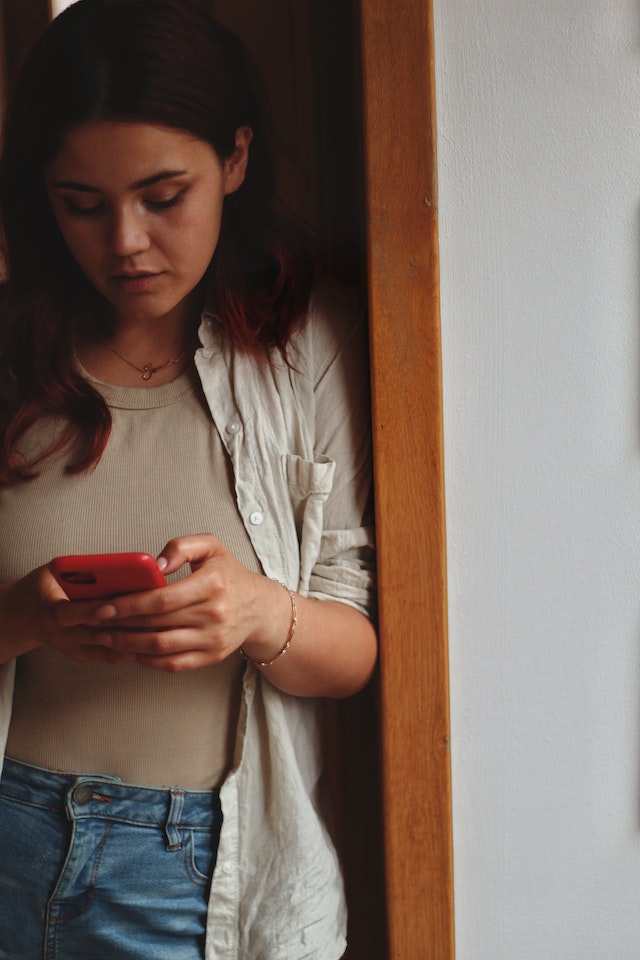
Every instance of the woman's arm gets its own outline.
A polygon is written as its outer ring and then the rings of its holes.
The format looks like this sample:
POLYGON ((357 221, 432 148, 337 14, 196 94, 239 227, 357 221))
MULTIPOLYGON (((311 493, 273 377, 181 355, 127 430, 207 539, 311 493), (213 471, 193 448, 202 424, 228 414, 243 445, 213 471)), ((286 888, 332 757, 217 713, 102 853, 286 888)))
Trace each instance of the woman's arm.
MULTIPOLYGON (((119 597, 101 606, 92 622, 93 643, 115 653, 134 656, 141 665, 169 672, 197 669, 220 661, 242 649, 251 660, 269 660, 281 650, 291 630, 292 606, 287 590, 267 577, 247 571, 214 536, 202 535, 173 539, 162 552, 161 565, 165 574, 173 573, 186 563, 191 564, 192 574, 179 582, 146 593, 119 597)), ((268 667, 259 667, 272 684, 285 692, 301 696, 344 697, 359 690, 370 677, 376 658, 375 632, 369 620, 357 610, 342 603, 296 597, 297 627, 288 650, 268 667)), ((74 603, 58 610, 63 621, 75 616, 74 603)))
MULTIPOLYGON (((355 693, 369 681, 375 665, 377 653, 377 640, 375 630, 370 620, 356 609, 342 602, 305 598, 295 595, 297 624, 289 646, 283 655, 278 656, 290 634, 292 619, 292 605, 287 594, 280 585, 268 581, 271 594, 274 586, 281 595, 273 598, 279 607, 284 628, 276 639, 275 633, 268 643, 262 640, 247 641, 242 650, 253 661, 268 662, 269 666, 257 666, 272 684, 285 692, 305 696, 345 697, 355 693)), ((274 614, 273 626, 278 622, 274 614)))

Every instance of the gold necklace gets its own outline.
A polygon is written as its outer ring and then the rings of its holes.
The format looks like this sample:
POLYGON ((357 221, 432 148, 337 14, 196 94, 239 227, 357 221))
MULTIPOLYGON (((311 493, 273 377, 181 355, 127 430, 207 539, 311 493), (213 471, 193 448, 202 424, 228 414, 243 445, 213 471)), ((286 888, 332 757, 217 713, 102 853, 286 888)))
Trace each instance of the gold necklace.
POLYGON ((155 366, 150 361, 146 363, 141 367, 134 363, 122 354, 98 331, 97 331, 100 338, 111 351, 126 363, 141 374, 142 380, 149 381, 154 374, 167 367, 178 363, 187 358, 189 354, 188 351, 183 351, 178 357, 171 358, 155 366))

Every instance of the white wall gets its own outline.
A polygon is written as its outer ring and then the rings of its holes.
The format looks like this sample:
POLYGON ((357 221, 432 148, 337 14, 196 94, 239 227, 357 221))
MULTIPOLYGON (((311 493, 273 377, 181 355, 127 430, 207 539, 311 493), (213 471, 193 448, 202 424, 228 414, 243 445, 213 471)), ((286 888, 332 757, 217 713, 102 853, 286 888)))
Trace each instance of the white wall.
POLYGON ((465 960, 637 960, 640 956, 640 3, 636 0, 435 0, 449 576, 457 959, 465 960))

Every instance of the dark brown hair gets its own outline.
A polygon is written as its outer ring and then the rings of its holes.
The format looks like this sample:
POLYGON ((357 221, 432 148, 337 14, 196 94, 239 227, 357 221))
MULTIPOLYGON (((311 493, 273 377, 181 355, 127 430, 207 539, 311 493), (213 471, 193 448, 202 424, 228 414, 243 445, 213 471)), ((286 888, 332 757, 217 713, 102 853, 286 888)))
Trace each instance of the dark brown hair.
POLYGON ((67 131, 89 120, 113 120, 149 123, 186 131, 209 143, 223 160, 234 151, 236 129, 247 124, 253 131, 246 181, 236 193, 225 198, 220 239, 206 278, 206 297, 238 348, 258 355, 272 345, 284 351, 293 330, 306 311, 312 279, 312 263, 305 232, 278 202, 265 124, 265 104, 260 81, 240 40, 188 0, 78 0, 50 23, 26 59, 10 97, 5 118, 0 169, 0 222, 6 278, 0 289, 0 353, 16 387, 13 401, 3 401, 0 413, 0 486, 35 475, 32 465, 19 463, 15 444, 41 415, 63 416, 70 425, 57 447, 77 439, 70 471, 87 470, 101 457, 112 421, 102 398, 77 372, 73 364, 74 329, 96 306, 98 296, 79 270, 58 229, 44 188, 43 169, 55 156, 67 131))

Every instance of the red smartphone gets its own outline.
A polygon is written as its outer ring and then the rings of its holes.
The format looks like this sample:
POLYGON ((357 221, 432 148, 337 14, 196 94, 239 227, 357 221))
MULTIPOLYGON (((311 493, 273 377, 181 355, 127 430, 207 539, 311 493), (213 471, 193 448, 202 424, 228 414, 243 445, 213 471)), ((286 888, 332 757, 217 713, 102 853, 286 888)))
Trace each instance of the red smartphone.
POLYGON ((84 600, 108 598, 129 593, 140 592, 166 585, 165 578, 159 569, 155 560, 150 554, 132 552, 91 555, 74 555, 58 557, 51 561, 50 568, 55 578, 70 600, 84 600))

